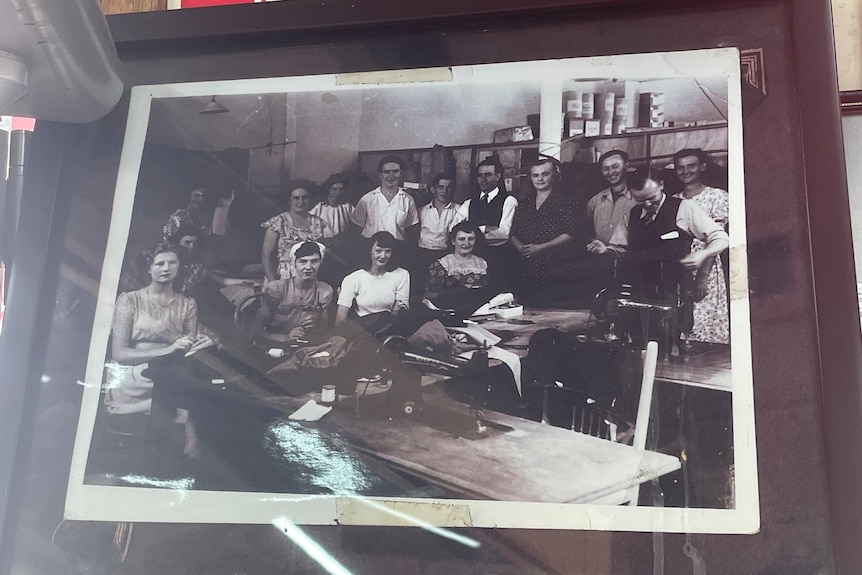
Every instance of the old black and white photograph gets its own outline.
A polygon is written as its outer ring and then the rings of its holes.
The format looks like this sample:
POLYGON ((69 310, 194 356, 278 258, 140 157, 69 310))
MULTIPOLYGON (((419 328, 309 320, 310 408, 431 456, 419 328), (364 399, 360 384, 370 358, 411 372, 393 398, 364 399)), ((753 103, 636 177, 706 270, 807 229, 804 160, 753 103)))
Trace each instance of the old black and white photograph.
POLYGON ((747 279, 739 54, 734 48, 709 50, 133 87, 114 200, 66 505, 66 518, 114 521, 416 525, 749 533, 759 526, 747 279))

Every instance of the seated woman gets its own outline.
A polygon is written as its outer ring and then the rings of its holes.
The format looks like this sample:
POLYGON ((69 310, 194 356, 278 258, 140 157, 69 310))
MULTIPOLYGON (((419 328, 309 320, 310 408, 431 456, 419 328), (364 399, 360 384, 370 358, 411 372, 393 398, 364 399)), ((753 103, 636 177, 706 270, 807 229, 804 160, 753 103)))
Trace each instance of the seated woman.
MULTIPOLYGON (((105 400, 109 415, 149 414, 152 406, 153 381, 141 375, 150 360, 179 351, 193 352, 213 344, 209 337, 198 335, 197 309, 194 300, 175 292, 173 286, 179 270, 178 249, 168 242, 161 242, 142 255, 150 281, 144 288, 120 294, 117 300, 112 329, 111 355, 114 363, 108 366, 109 375, 105 400)), ((185 454, 195 458, 199 453, 193 424, 186 410, 177 409, 176 422, 185 424, 185 454)))
POLYGON ((469 316, 477 309, 489 301, 493 294, 488 286, 488 266, 487 261, 473 253, 477 238, 480 233, 477 227, 467 220, 455 225, 449 233, 449 242, 453 252, 437 260, 430 266, 425 283, 425 299, 438 308, 455 311, 456 316, 469 316))
POLYGON ((309 341, 327 328, 327 312, 332 301, 332 288, 326 283, 318 280, 318 272, 325 253, 325 247, 315 242, 306 241, 295 245, 292 249, 291 256, 293 261, 294 273, 290 278, 268 282, 264 288, 264 295, 254 323, 254 333, 257 338, 281 343, 309 341))
POLYGON ((346 276, 342 282, 336 315, 336 324, 342 324, 347 320, 350 312, 355 307, 355 313, 363 324, 362 318, 382 313, 390 313, 396 315, 409 308, 410 275, 404 268, 393 268, 390 264, 396 241, 390 232, 381 231, 374 234, 371 238, 370 261, 366 266, 346 276))
POLYGON ((529 167, 532 190, 519 205, 513 220, 510 241, 520 256, 517 263, 518 271, 518 294, 520 298, 538 306, 557 305, 571 294, 574 263, 571 252, 567 247, 574 239, 577 227, 573 202, 558 187, 561 176, 559 162, 551 157, 541 156, 529 167))
POLYGON ((402 268, 390 269, 393 250, 397 242, 391 233, 382 230, 371 236, 370 261, 368 265, 346 276, 343 281, 337 303, 336 326, 342 326, 348 322, 352 312, 359 327, 380 338, 390 335, 404 336, 413 345, 434 351, 451 351, 452 344, 442 324, 435 320, 438 315, 426 309, 409 310, 410 274, 402 268))
POLYGON ((290 250, 295 244, 305 241, 314 241, 323 237, 326 224, 321 218, 308 212, 314 184, 308 181, 298 180, 291 183, 287 188, 290 200, 290 209, 264 222, 261 226, 266 230, 262 250, 262 263, 266 280, 284 279, 290 277, 293 271, 292 263, 290 259, 290 250))

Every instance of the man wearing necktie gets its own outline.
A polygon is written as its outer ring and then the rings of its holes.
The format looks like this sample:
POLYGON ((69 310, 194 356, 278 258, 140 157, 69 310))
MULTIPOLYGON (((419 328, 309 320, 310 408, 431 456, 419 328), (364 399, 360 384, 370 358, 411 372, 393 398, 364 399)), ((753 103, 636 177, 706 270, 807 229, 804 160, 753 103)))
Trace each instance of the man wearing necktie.
POLYGON ((513 219, 518 203, 516 198, 508 194, 502 182, 503 168, 497 156, 491 156, 478 164, 476 172, 478 188, 477 193, 462 204, 450 227, 450 231, 458 222, 467 220, 476 225, 484 235, 484 241, 477 243, 475 253, 486 259, 489 266, 489 284, 498 289, 505 290, 511 289, 512 275, 511 265, 513 252, 508 244, 513 219))
MULTIPOLYGON (((690 285, 693 271, 711 263, 713 258, 729 247, 728 234, 693 201, 667 196, 663 190, 663 183, 657 171, 647 165, 628 175, 628 187, 637 203, 630 212, 625 243, 627 249, 620 260, 622 283, 631 285, 631 294, 636 301, 663 307, 658 316, 642 312, 641 327, 646 338, 652 324, 656 323, 667 351, 675 353, 683 327, 691 323, 689 304, 695 296, 694 286, 690 285), (691 252, 692 238, 700 239, 706 245, 701 251, 691 252)), ((623 330, 634 336, 639 331, 634 325, 621 321, 623 330)))
POLYGON ((629 217, 627 231, 626 278, 638 294, 661 304, 678 305, 689 290, 688 279, 693 271, 728 248, 729 240, 727 233, 694 202, 689 200, 669 197, 663 192, 663 183, 657 171, 650 167, 642 167, 628 175, 628 187, 637 205, 632 208, 629 217), (691 253, 691 238, 698 238, 706 244, 703 250, 691 253))

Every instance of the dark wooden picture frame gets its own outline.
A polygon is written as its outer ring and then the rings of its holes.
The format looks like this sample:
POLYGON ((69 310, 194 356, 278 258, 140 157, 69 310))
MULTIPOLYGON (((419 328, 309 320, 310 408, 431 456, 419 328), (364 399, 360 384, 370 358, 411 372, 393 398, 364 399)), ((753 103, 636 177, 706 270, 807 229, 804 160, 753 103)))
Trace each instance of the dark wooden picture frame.
MULTIPOLYGON (((427 31, 446 22, 452 28, 505 30, 505 26, 576 14, 581 21, 617 19, 614 25, 639 31, 618 36, 614 50, 621 53, 659 49, 672 43, 676 49, 733 43, 733 35, 756 37, 754 30, 721 28, 735 14, 752 14, 784 24, 773 52, 765 49, 767 82, 771 69, 780 92, 796 79, 794 96, 781 105, 796 108, 796 124, 789 134, 798 155, 780 168, 805 189, 787 201, 807 214, 807 228, 781 238, 782 225, 776 225, 774 237, 749 246, 749 259, 763 296, 753 301, 755 399, 759 425, 764 421, 767 431, 758 435, 765 533, 781 534, 779 547, 754 552, 768 544, 764 534, 745 538, 710 537, 705 540, 725 572, 756 572, 782 565, 815 565, 810 570, 860 565, 858 510, 862 506, 857 487, 862 471, 862 457, 842 457, 845 438, 860 434, 859 380, 862 357, 858 316, 845 313, 855 302, 846 182, 844 178, 834 67, 821 65, 833 59, 829 3, 798 0, 744 7, 737 3, 547 2, 524 7, 515 2, 482 3, 467 7, 451 1, 410 7, 382 2, 351 9, 301 2, 276 3, 262 7, 228 7, 206 14, 151 14, 113 17, 111 26, 128 73, 137 84, 172 78, 243 77, 248 62, 215 57, 202 66, 194 59, 224 51, 240 54, 287 45, 299 46, 340 41, 350 38, 367 38, 410 22, 411 29, 427 31), (812 426, 806 449, 797 450, 791 467, 781 463, 796 446, 783 443, 778 437, 797 430, 788 421, 812 426), (799 538, 791 518, 801 513, 808 525, 806 538, 796 555, 781 546, 799 538), (757 274, 757 265, 788 255, 793 269, 789 278, 773 268, 757 274), (806 308, 791 332, 778 318, 789 304, 806 308), (690 24, 685 33, 670 36, 660 29, 662 21, 685 19, 690 24), (772 488, 790 489, 789 482, 804 491, 784 497, 772 488), (789 292, 770 295, 769 289, 789 280, 789 292), (815 374, 814 380, 792 381, 793 372, 815 374), (797 393, 802 404, 778 399, 797 393), (808 497, 813 507, 800 507, 799 497, 808 497), (170 72, 157 66, 172 61, 170 72), (777 326, 783 338, 769 334, 777 326), (797 369, 787 372, 787 365, 797 362, 797 369), (740 554, 741 545, 752 552, 740 554)), ((64 223, 52 223, 51 213, 65 214, 71 199, 58 191, 57 181, 74 174, 74 158, 62 149, 94 131, 88 128, 43 124, 37 128, 33 157, 54 169, 30 170, 28 184, 31 194, 22 211, 23 230, 30 230, 13 276, 7 324, 14 326, 0 348, 0 359, 17 358, 7 376, 14 384, 4 405, 2 457, 4 480, 9 479, 11 493, 22 494, 24 470, 17 467, 14 483, 12 461, 25 462, 26 452, 15 449, 20 437, 25 447, 30 445, 38 398, 27 390, 40 372, 45 357, 38 345, 46 334, 51 310, 23 297, 22 290, 37 290, 45 298, 56 289, 64 223)), ((626 538, 632 564, 650 545, 626 538)), ((410 56, 417 67, 436 60, 433 51, 410 56)), ((745 137, 773 124, 761 113, 745 137)), ((6 526, 21 513, 14 505, 6 514, 6 526)), ((473 43, 475 52, 482 55, 492 43, 473 43)), ((777 165, 776 158, 762 148, 767 166, 777 165)), ((770 208, 752 198, 756 214, 770 208)), ((4 529, 3 544, 9 548, 11 535, 4 529)), ((770 109, 769 96, 757 110, 770 109)), ((765 198, 777 199, 765 185, 765 198)), ((747 165, 747 175, 762 184, 747 165)), ((625 572, 624 559, 614 571, 625 572)))

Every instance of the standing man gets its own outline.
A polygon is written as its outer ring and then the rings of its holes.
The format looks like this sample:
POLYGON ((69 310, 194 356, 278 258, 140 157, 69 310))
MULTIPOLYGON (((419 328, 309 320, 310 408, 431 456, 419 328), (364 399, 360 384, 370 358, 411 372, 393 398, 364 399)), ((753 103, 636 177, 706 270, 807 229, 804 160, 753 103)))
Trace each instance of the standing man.
POLYGON ((484 241, 477 244, 476 253, 487 260, 489 267, 489 285, 497 289, 507 290, 511 288, 513 276, 512 264, 513 252, 508 244, 514 215, 518 204, 517 199, 508 194, 501 182, 503 169, 497 156, 492 156, 477 164, 477 175, 478 192, 462 204, 452 225, 465 220, 469 221, 478 227, 484 235, 484 241))
POLYGON ((580 262, 580 279, 578 288, 584 296, 591 297, 612 284, 617 274, 617 259, 624 249, 626 229, 631 209, 636 205, 627 186, 628 154, 620 150, 612 150, 602 154, 599 160, 602 174, 609 186, 594 196, 587 202, 585 228, 589 241, 586 246, 587 257, 580 262))
MULTIPOLYGON (((657 172, 652 167, 643 167, 628 176, 628 186, 637 205, 630 211, 626 244, 629 252, 625 256, 626 279, 633 287, 633 292, 639 297, 656 304, 681 308, 685 299, 691 297, 690 277, 704 265, 711 265, 714 258, 729 247, 728 234, 694 202, 690 200, 666 196, 663 191, 663 184, 657 172), (692 239, 697 239, 704 244, 700 251, 691 252, 692 239)), ((679 336, 679 318, 674 318, 675 324, 666 328, 666 334, 673 337, 675 343, 679 336)))
POLYGON ((386 231, 392 234, 401 246, 401 252, 406 239, 408 244, 415 245, 416 236, 419 219, 414 199, 400 187, 400 180, 404 162, 398 156, 390 155, 380 159, 377 169, 381 185, 360 198, 350 217, 351 221, 359 228, 361 236, 365 239, 357 252, 365 256, 371 248, 367 240, 380 231, 386 231))
POLYGON ((431 181, 432 202, 419 209, 420 228, 418 242, 418 256, 415 260, 415 265, 411 271, 411 285, 417 293, 422 293, 425 283, 425 277, 431 264, 450 252, 448 238, 449 230, 454 224, 460 204, 455 203, 451 200, 453 180, 451 175, 439 173, 431 181))
POLYGON ((620 238, 624 235, 631 209, 636 204, 627 186, 628 153, 618 150, 612 150, 603 154, 599 160, 603 177, 610 186, 592 197, 587 204, 587 219, 588 229, 592 230, 591 239, 586 248, 590 254, 604 254, 608 250, 619 249, 620 238))

